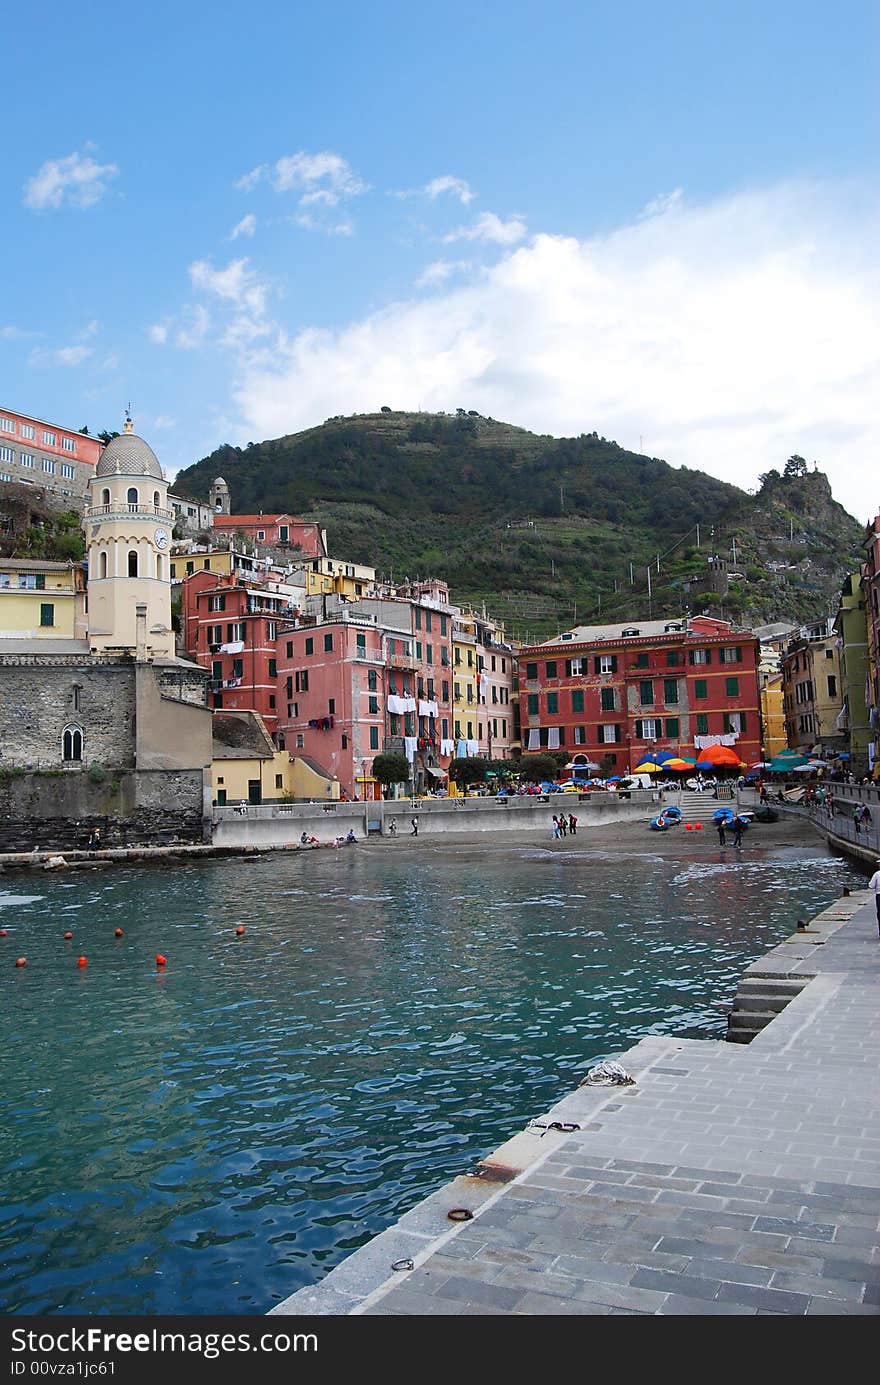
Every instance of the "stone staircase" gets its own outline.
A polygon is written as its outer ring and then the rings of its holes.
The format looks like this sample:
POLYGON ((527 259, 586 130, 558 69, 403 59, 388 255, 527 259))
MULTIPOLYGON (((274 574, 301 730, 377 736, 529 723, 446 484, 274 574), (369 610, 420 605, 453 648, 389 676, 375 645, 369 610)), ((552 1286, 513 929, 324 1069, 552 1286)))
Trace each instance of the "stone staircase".
POLYGON ((742 1044, 749 1043, 766 1025, 770 1023, 807 984, 811 978, 793 978, 789 976, 768 976, 764 974, 759 978, 751 978, 746 975, 740 982, 732 1008, 728 1015, 727 1041, 742 1044))
POLYGON ((727 807, 735 811, 737 804, 735 798, 713 798, 711 791, 702 793, 684 789, 679 792, 664 792, 663 806, 680 806, 684 821, 700 821, 704 823, 710 822, 713 814, 718 808, 727 807))

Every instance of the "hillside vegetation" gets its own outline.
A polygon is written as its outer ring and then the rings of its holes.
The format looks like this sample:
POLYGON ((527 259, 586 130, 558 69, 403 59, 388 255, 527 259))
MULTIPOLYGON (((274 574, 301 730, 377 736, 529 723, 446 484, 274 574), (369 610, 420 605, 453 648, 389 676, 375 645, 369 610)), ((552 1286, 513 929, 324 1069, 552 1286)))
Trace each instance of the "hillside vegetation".
POLYGON ((654 616, 708 608, 749 620, 809 619, 831 610, 844 575, 859 558, 861 526, 833 500, 824 474, 799 464, 768 476, 756 497, 696 470, 673 468, 660 459, 634 454, 595 433, 564 439, 542 436, 461 410, 454 416, 389 412, 329 420, 318 428, 240 448, 223 446, 177 476, 175 490, 206 500, 212 479, 222 474, 229 484, 234 512, 287 512, 328 527, 331 554, 372 565, 390 579, 434 575, 448 579, 456 602, 483 603, 521 637, 539 638, 576 623, 648 614, 648 570, 650 566, 650 611, 654 616), (723 600, 709 590, 707 559, 717 551, 737 574, 723 600))

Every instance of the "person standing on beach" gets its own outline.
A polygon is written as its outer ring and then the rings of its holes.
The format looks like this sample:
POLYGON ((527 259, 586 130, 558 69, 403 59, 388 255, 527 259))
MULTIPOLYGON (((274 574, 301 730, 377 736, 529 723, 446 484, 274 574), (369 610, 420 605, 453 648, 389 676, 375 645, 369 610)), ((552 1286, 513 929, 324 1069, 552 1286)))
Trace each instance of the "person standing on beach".
POLYGON ((717 821, 716 825, 720 846, 726 846, 726 836, 725 832, 726 824, 726 819, 722 817, 717 821))
POLYGON ((733 844, 735 848, 741 848, 743 832, 745 825, 743 820, 738 816, 733 819, 733 844))
POLYGON ((869 881, 868 888, 874 893, 875 905, 878 927, 878 937, 880 937, 880 859, 876 863, 877 868, 869 881))
POLYGON ((572 836, 576 835, 577 823, 577 819, 573 814, 569 814, 568 821, 569 832, 572 836))
POLYGON ((565 838, 567 834, 568 826, 567 820, 565 814, 560 814, 559 819, 559 827, 561 836, 565 838))
POLYGON ((557 816, 553 814, 553 831, 552 833, 553 839, 558 839, 561 837, 561 833, 557 816))
POLYGON ((419 826, 417 817, 413 817, 411 820, 411 836, 418 837, 419 826))

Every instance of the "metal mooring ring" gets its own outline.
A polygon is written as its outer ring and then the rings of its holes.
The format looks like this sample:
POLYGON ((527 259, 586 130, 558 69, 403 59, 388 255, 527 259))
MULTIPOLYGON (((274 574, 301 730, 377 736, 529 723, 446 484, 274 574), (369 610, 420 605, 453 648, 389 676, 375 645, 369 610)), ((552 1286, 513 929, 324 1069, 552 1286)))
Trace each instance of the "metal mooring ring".
POLYGON ((465 1208, 454 1208, 449 1211, 447 1215, 449 1220, 462 1222, 472 1220, 474 1215, 473 1212, 465 1208))
POLYGON ((411 1271, 414 1267, 414 1261, 410 1258, 403 1258, 392 1263, 391 1267, 392 1271, 411 1271))

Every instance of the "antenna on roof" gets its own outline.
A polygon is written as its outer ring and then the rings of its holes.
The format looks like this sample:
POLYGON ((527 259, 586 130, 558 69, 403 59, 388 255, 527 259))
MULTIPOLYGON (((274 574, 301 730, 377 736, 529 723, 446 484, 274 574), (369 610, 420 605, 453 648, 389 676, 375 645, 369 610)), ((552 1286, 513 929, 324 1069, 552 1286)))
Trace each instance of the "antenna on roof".
POLYGON ((124 431, 127 435, 133 433, 133 423, 131 415, 131 404, 130 400, 126 407, 124 427, 124 431))

